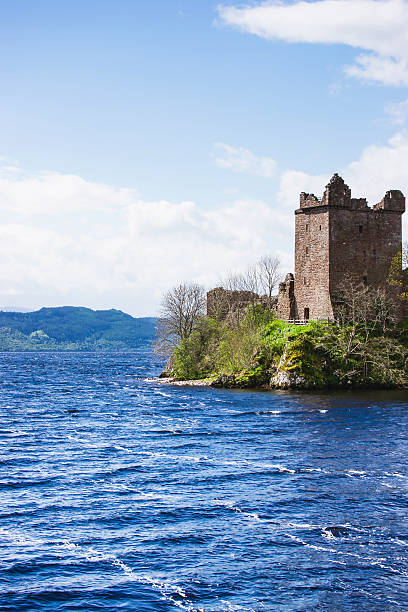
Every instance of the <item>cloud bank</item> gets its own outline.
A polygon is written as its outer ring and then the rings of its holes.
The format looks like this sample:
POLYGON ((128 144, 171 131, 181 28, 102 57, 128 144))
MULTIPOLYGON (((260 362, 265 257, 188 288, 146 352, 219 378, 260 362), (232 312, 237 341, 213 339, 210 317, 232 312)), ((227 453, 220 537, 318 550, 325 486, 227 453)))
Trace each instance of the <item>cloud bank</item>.
MULTIPOLYGON (((119 308, 139 316, 157 313, 162 293, 175 284, 188 279, 211 287, 218 283, 227 270, 242 269, 265 253, 277 254, 282 258, 284 272, 292 270, 294 210, 298 205, 299 191, 310 191, 320 196, 332 173, 338 170, 350 186, 354 195, 367 197, 372 205, 380 200, 389 188, 398 188, 408 195, 408 132, 399 131, 383 146, 373 145, 365 148, 358 159, 343 168, 334 168, 328 175, 311 175, 300 169, 280 169, 274 165, 276 181, 266 183, 265 200, 244 198, 204 209, 191 201, 172 202, 168 200, 146 201, 135 191, 91 182, 77 176, 43 172, 27 174, 17 167, 0 167, 0 306, 85 305, 96 308, 119 308)), ((253 163, 239 166, 241 172, 254 173, 253 163)), ((259 156, 245 149, 247 159, 260 160, 259 156)), ((223 151, 242 151, 223 144, 223 151)), ((408 214, 406 216, 404 233, 408 237, 408 214)))
POLYGON ((226 270, 244 266, 278 242, 281 229, 273 211, 265 202, 247 199, 220 205, 210 210, 201 210, 194 202, 144 201, 135 191, 89 182, 77 176, 43 172, 27 174, 17 168, 2 168, 0 182, 0 207, 2 222, 0 226, 0 305, 35 306, 58 304, 80 304, 95 307, 117 307, 139 315, 155 314, 162 293, 174 284, 187 279, 212 286, 226 270))
POLYGON ((218 6, 217 10, 221 23, 235 27, 266 39, 279 40, 296 43, 344 44, 365 52, 355 57, 354 64, 345 68, 345 73, 352 77, 385 85, 406 86, 408 82, 408 3, 403 0, 319 0, 314 2, 296 1, 287 5, 277 0, 259 3, 252 6, 218 6))

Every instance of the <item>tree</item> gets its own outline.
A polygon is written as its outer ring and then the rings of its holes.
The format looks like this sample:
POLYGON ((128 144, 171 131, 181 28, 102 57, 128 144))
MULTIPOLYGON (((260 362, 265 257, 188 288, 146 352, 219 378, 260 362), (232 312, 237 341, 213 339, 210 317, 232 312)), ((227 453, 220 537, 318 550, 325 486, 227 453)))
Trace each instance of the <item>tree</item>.
POLYGON ((156 351, 164 355, 171 355, 175 347, 191 335, 201 317, 204 315, 206 299, 204 288, 198 284, 192 283, 183 283, 166 292, 161 303, 161 315, 157 330, 156 351))
POLYGON ((389 293, 384 287, 371 287, 360 282, 356 282, 352 277, 347 275, 339 287, 334 302, 335 320, 342 326, 350 326, 364 331, 366 335, 370 335, 374 331, 380 328, 384 332, 388 329, 390 325, 396 323, 396 306, 394 296, 389 293))
POLYGON ((389 382, 400 383, 405 374, 401 373, 401 365, 406 357, 404 351, 391 335, 385 333, 392 329, 396 319, 395 298, 383 287, 368 287, 361 283, 356 283, 351 276, 347 276, 339 288, 335 302, 335 325, 328 327, 319 344, 321 349, 328 354, 333 361, 338 363, 338 376, 342 379, 360 382, 370 382, 370 378, 380 375, 384 384, 389 376, 389 382))
POLYGON ((272 298, 273 292, 280 278, 280 261, 277 256, 265 255, 254 264, 247 267, 244 272, 233 273, 229 273, 224 283, 226 289, 234 291, 246 291, 254 293, 258 296, 262 294, 267 296, 270 306, 272 303, 272 298))
POLYGON ((270 255, 265 255, 258 261, 256 265, 259 285, 262 292, 267 296, 270 309, 272 306, 272 298, 273 292, 280 278, 280 261, 279 257, 270 255))
POLYGON ((257 267, 256 265, 251 265, 243 272, 237 272, 239 273, 232 272, 228 273, 224 283, 226 289, 232 291, 240 291, 251 292, 257 297, 259 293, 259 277, 257 267))

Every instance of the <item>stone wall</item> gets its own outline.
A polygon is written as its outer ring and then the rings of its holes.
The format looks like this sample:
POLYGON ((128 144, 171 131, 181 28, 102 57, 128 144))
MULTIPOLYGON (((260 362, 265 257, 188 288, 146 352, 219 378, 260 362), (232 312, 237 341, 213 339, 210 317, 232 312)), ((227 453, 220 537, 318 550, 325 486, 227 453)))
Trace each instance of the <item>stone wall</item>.
POLYGON ((294 288, 294 279, 293 274, 289 273, 286 276, 285 281, 279 284, 279 291, 277 299, 277 315, 279 319, 288 320, 297 318, 294 288))
POLYGON ((391 260, 401 248, 401 217, 405 209, 405 198, 399 190, 388 191, 382 201, 371 209, 364 198, 351 198, 350 189, 336 173, 327 186, 321 200, 310 194, 300 194, 300 208, 296 210, 295 233, 295 283, 294 288, 297 318, 304 318, 306 312, 311 319, 333 319, 333 302, 346 276, 352 277, 357 283, 361 282, 369 286, 386 286, 391 260))
POLYGON ((276 309, 277 297, 272 297, 271 300, 265 295, 259 295, 250 291, 243 291, 227 290, 222 287, 218 287, 207 292, 207 315, 220 320, 226 319, 228 317, 241 317, 246 308, 250 305, 260 304, 266 308, 276 309))
POLYGON ((301 213, 295 215, 295 277, 294 290, 296 302, 296 318, 326 319, 332 316, 329 281, 329 216, 327 207, 319 206, 311 208, 303 208, 301 213))

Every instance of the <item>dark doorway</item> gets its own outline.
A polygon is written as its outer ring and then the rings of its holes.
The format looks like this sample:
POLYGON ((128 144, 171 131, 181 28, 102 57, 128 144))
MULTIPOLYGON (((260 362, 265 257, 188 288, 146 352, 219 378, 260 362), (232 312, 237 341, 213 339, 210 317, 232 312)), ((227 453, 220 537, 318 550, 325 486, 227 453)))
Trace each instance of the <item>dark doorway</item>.
POLYGON ((309 320, 309 308, 304 308, 304 320, 309 320))

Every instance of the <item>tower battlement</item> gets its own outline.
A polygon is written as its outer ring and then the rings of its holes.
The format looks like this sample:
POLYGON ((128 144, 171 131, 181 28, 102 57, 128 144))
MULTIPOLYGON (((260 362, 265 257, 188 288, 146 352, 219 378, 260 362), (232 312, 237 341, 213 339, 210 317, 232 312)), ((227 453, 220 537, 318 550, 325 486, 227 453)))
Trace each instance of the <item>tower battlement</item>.
POLYGON ((370 210, 388 210, 401 213, 405 212, 405 198, 400 190, 393 190, 387 191, 383 199, 372 207, 369 207, 366 198, 351 198, 351 191, 349 187, 340 176, 336 172, 326 186, 323 196, 319 198, 312 193, 300 192, 300 205, 297 213, 301 209, 315 207, 324 207, 326 206, 338 208, 345 208, 355 210, 369 209, 370 210))

